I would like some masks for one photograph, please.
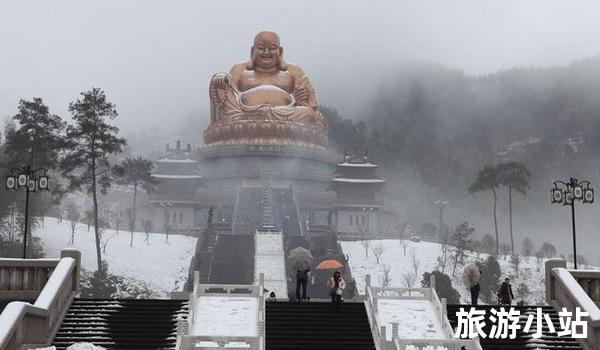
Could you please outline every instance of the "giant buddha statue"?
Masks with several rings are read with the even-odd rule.
[[[229,73],[216,73],[211,80],[209,89],[211,109],[210,124],[204,134],[204,140],[207,145],[252,144],[298,145],[321,148],[326,147],[328,125],[320,111],[312,84],[299,66],[284,61],[279,37],[275,32],[263,31],[256,35],[249,60],[233,66]]]

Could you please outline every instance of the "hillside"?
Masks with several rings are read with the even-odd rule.
[[[437,257],[443,253],[439,243],[406,241],[406,256],[400,240],[370,240],[368,258],[365,254],[365,249],[361,241],[347,242],[340,242],[344,251],[348,256],[350,268],[360,293],[364,293],[366,274],[371,274],[372,285],[382,286],[384,266],[389,266],[389,285],[396,287],[406,287],[403,274],[413,272],[413,251],[418,265],[418,273],[414,287],[419,287],[424,273],[434,271],[437,265]],[[517,302],[522,300],[527,304],[545,304],[544,263],[545,259],[538,260],[532,256],[523,258],[519,268],[519,275],[517,276],[508,256],[500,256],[498,261],[502,271],[502,277],[511,277],[514,292]],[[464,264],[458,264],[454,277],[452,273],[453,264],[449,262],[445,271],[451,278],[453,286],[461,295],[461,303],[470,303],[470,292],[464,285],[461,278]],[[467,253],[465,264],[486,260],[488,254],[481,254]],[[380,244],[385,248],[378,265],[372,249]],[[517,293],[517,286],[525,282],[530,292],[526,297]]]
[[[109,273],[145,283],[150,289],[153,297],[169,298],[171,291],[182,290],[188,275],[188,268],[196,247],[196,238],[178,235],[169,235],[169,244],[165,244],[165,235],[160,233],[150,233],[149,244],[145,242],[145,232],[134,232],[134,246],[130,248],[130,233],[122,230],[118,234],[113,230],[107,229],[103,234],[108,240],[103,258],[108,262]],[[88,271],[95,271],[97,266],[93,226],[88,232],[85,224],[77,224],[75,236],[75,244],[69,244],[71,234],[70,223],[64,219],[60,224],[56,218],[47,217],[44,226],[36,229],[33,235],[39,237],[47,258],[58,258],[62,248],[71,248],[79,250],[82,254],[82,268]]]

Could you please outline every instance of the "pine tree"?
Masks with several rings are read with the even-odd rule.
[[[153,193],[158,182],[155,178],[153,178],[151,173],[153,166],[152,161],[144,159],[140,156],[136,158],[126,158],[120,165],[115,167],[115,172],[119,178],[117,179],[118,183],[132,186],[134,191],[130,221],[131,237],[130,246],[133,246],[133,235],[136,219],[136,205],[138,188],[140,187],[148,193]]]
[[[479,266],[481,273],[480,283],[482,299],[489,303],[493,302],[493,297],[499,289],[501,276],[501,270],[500,266],[498,262],[494,256],[489,256],[486,261]]]
[[[61,166],[63,175],[69,179],[69,190],[85,188],[92,194],[93,202],[93,212],[97,260],[97,270],[101,277],[105,273],[102,268],[101,247],[98,213],[98,189],[105,195],[111,183],[110,173],[111,167],[108,157],[112,154],[120,153],[126,142],[123,138],[118,138],[118,128],[107,123],[118,115],[114,105],[108,101],[104,92],[96,87],[86,92],[82,92],[80,98],[69,104],[69,110],[73,117],[76,125],[70,125],[67,130],[68,151],[62,161]]]
[[[29,164],[32,168],[43,167],[53,169],[58,166],[58,152],[64,148],[64,132],[66,124],[59,116],[51,114],[41,98],[34,98],[30,101],[24,100],[20,100],[17,114],[13,116],[13,120],[18,122],[18,127],[13,129],[7,127],[6,144],[7,142],[6,154],[10,164],[14,166]]]
[[[33,170],[43,167],[51,170],[58,167],[58,156],[64,145],[64,132],[66,124],[59,116],[51,114],[41,98],[34,98],[30,100],[20,100],[16,114],[6,122],[5,131],[6,142],[3,162],[7,169],[28,166]],[[29,228],[27,235],[29,244],[31,239],[30,230],[43,222],[43,218],[52,204],[53,199],[50,194],[43,191],[29,198]],[[23,223],[25,219],[24,210],[25,212],[24,195],[19,191],[11,191],[4,194],[6,202],[16,208],[18,214],[23,216]],[[53,194],[58,194],[59,186],[52,186]]]
[[[524,164],[513,161],[503,163],[497,166],[498,183],[508,187],[509,201],[509,228],[510,232],[511,254],[515,255],[514,245],[512,211],[512,191],[515,190],[519,193],[525,195],[528,188],[530,188],[529,179],[531,176],[530,172]]]
[[[468,191],[471,193],[488,190],[492,191],[494,203],[493,201],[493,213],[494,225],[496,240],[496,255],[500,254],[499,253],[499,239],[497,219],[497,198],[496,187],[500,186],[499,185],[497,168],[489,166],[485,166],[484,168],[480,170],[477,177],[475,182],[469,186]]]

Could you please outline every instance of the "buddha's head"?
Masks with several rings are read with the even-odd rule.
[[[280,45],[280,40],[278,35],[271,31],[262,31],[256,35],[253,46],[251,48],[251,56],[249,64],[247,68],[250,70],[254,70],[266,72],[271,72],[279,70],[287,70],[283,61],[283,49]]]

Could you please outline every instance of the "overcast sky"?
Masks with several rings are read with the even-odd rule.
[[[19,98],[43,97],[54,113],[67,116],[66,106],[81,92],[93,86],[103,88],[121,113],[117,123],[126,132],[165,123],[170,128],[188,116],[207,119],[208,82],[214,72],[228,71],[232,64],[247,59],[254,35],[260,30],[271,29],[280,34],[287,60],[299,64],[312,79],[320,102],[335,106],[347,117],[360,118],[354,111],[367,102],[378,80],[393,66],[415,61],[430,61],[478,74],[519,66],[563,65],[575,60],[600,54],[600,1],[508,0],[486,1],[477,0],[347,1],[320,0],[284,1],[151,1],[147,0],[59,1],[2,1],[0,8],[0,117],[14,114]]]

